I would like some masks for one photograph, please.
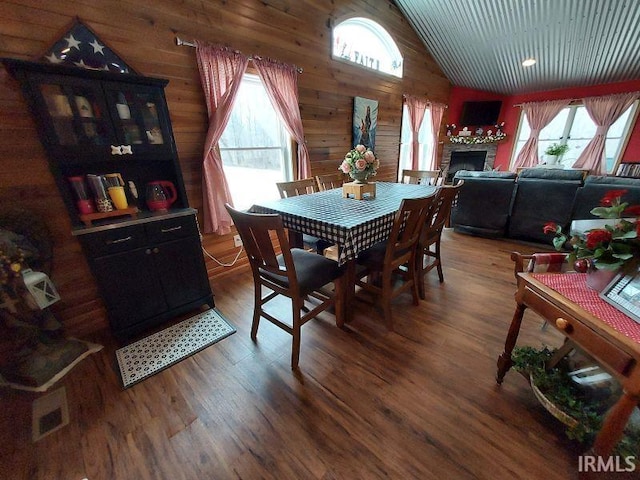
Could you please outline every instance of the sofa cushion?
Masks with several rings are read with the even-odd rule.
[[[590,219],[599,218],[589,213],[593,208],[599,206],[602,198],[609,190],[627,190],[627,192],[622,198],[623,202],[627,202],[631,205],[636,205],[640,204],[640,179],[623,177],[599,176],[588,176],[585,181],[584,185],[577,192],[573,215],[573,219]]]
[[[552,169],[526,169],[521,172],[517,181],[512,209],[507,232],[509,237],[517,239],[545,243],[551,243],[551,237],[543,232],[544,225],[548,222],[555,222],[566,230],[570,224],[576,192],[583,184],[583,175],[581,171]]]
[[[451,216],[451,225],[455,231],[487,237],[497,237],[504,236],[510,210],[516,175],[510,172],[487,172],[457,171],[454,180],[455,184],[458,178],[465,181],[460,191],[457,200],[452,209]]]

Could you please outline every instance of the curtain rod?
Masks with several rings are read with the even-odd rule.
[[[196,47],[195,43],[184,40],[177,36],[175,37],[176,45],[179,46],[184,46],[191,47],[195,48]],[[297,71],[299,74],[303,73],[303,69],[299,67],[295,67]],[[253,60],[253,56],[248,56],[249,60]]]

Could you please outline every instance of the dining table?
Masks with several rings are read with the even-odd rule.
[[[440,188],[436,186],[383,182],[375,182],[376,195],[366,195],[361,199],[343,196],[343,189],[339,188],[281,199],[261,201],[255,204],[248,210],[253,213],[270,214],[278,214],[282,217],[284,227],[300,235],[305,234],[321,238],[338,246],[338,263],[345,266],[345,306],[344,319],[351,320],[353,313],[351,307],[355,289],[356,260],[359,254],[371,246],[388,238],[391,231],[396,213],[399,209],[403,199],[427,197]]]

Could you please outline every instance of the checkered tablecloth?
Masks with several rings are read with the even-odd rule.
[[[360,252],[374,244],[387,238],[391,230],[394,218],[404,198],[418,198],[430,195],[437,188],[432,186],[377,182],[375,198],[366,197],[362,201],[351,198],[342,198],[342,188],[283,199],[261,202],[252,206],[250,211],[254,213],[276,213],[281,214],[285,228],[306,234],[322,238],[339,245],[339,263],[343,264],[349,260],[355,259]]]

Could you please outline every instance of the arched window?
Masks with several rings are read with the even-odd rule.
[[[333,30],[333,47],[332,51],[333,57],[349,61],[366,68],[386,73],[402,79],[403,59],[397,46],[387,31],[379,24],[366,18],[356,17],[344,21],[335,26]]]

